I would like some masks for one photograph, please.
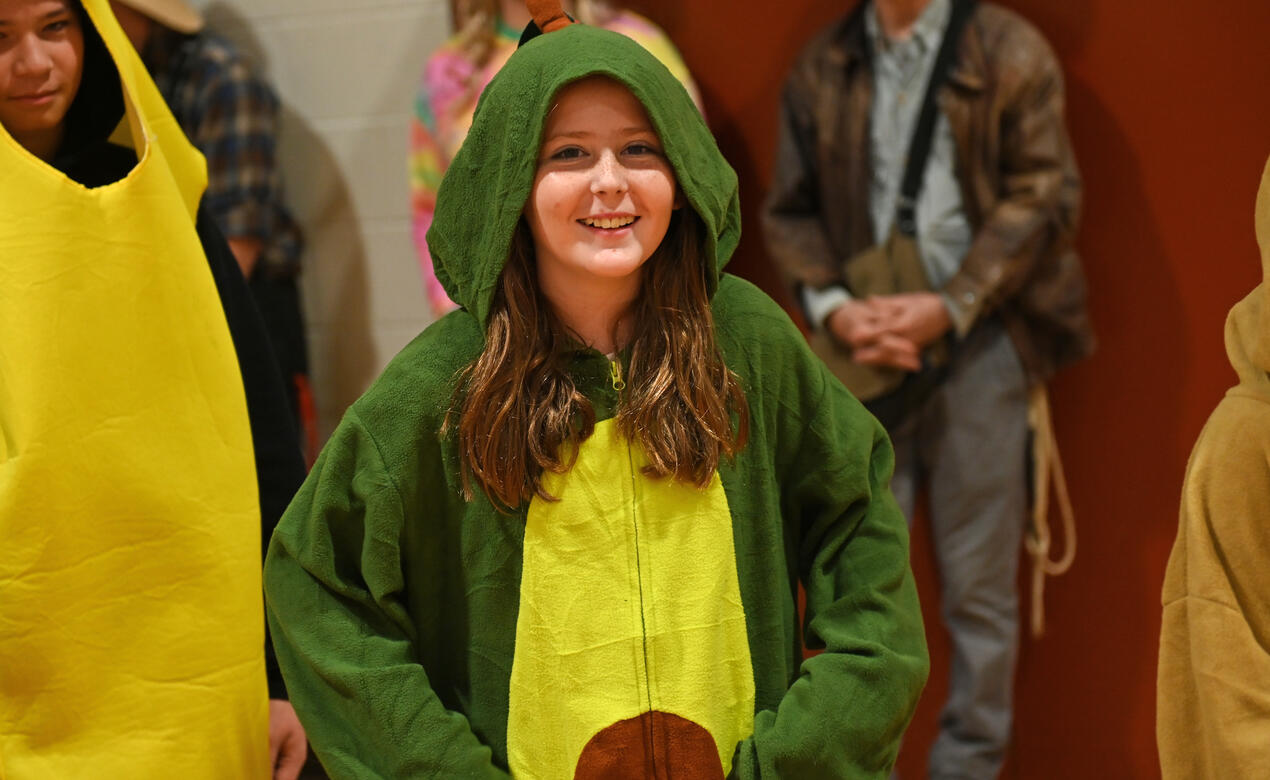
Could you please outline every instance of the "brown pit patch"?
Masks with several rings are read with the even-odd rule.
[[[614,724],[600,731],[585,745],[577,765],[573,780],[723,780],[724,774],[714,739],[704,727],[677,715],[653,711]]]

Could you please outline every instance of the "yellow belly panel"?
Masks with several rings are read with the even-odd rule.
[[[704,491],[669,480],[651,480],[640,473],[644,454],[620,435],[615,420],[606,420],[581,446],[575,466],[565,475],[548,475],[543,486],[560,501],[532,500],[525,533],[520,609],[510,691],[508,747],[511,770],[517,778],[569,778],[586,776],[578,762],[590,743],[612,751],[618,730],[599,737],[609,727],[656,712],[668,717],[645,718],[629,732],[649,746],[633,745],[625,756],[657,751],[659,724],[670,723],[707,732],[714,742],[713,766],[727,773],[737,743],[753,733],[754,683],[733,544],[731,515],[718,473]]]

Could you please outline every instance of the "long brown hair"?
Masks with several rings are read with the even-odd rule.
[[[570,357],[577,347],[537,285],[532,240],[523,218],[514,235],[509,259],[501,275],[486,328],[486,343],[481,355],[461,373],[454,404],[442,429],[443,436],[457,428],[464,491],[470,501],[474,479],[500,508],[513,508],[535,495],[554,501],[541,485],[543,471],[562,473],[572,467],[580,443],[593,433],[596,415],[590,401],[578,390],[568,370]],[[663,241],[642,268],[641,290],[631,309],[634,325],[625,388],[618,401],[617,423],[623,436],[642,447],[649,461],[642,471],[652,478],[671,478],[700,487],[708,485],[722,456],[733,457],[744,447],[749,431],[748,406],[738,378],[725,366],[716,340],[709,300],[708,265],[715,261],[705,254],[702,222],[687,206],[676,211]]]

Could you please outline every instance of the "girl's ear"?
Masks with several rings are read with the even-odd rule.
[[[674,199],[672,205],[672,210],[678,210],[687,203],[686,198],[681,188],[680,189],[677,185]]]

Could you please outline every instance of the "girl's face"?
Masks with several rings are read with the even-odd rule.
[[[67,0],[0,0],[0,122],[17,141],[28,147],[43,136],[57,133],[74,99],[81,80],[84,48],[83,36],[77,16]]]
[[[619,283],[637,290],[641,267],[661,243],[676,205],[676,181],[651,122],[641,103],[624,87],[609,79],[596,77],[577,82],[562,89],[545,124],[536,177],[525,211],[535,245],[540,283],[550,296],[552,290],[596,288],[596,283]]]

